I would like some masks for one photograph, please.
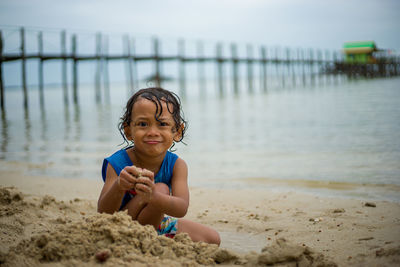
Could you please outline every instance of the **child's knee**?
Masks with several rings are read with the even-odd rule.
[[[221,242],[220,236],[218,232],[214,230],[210,233],[209,234],[208,239],[208,243],[215,244],[219,246]]]
[[[154,191],[157,192],[169,195],[170,193],[169,186],[164,183],[163,183],[159,182],[161,183],[156,183],[154,187]]]

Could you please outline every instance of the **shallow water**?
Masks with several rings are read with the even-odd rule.
[[[311,86],[270,88],[265,92],[261,90],[250,92],[243,90],[236,94],[228,90],[222,95],[210,85],[204,92],[194,85],[182,98],[183,106],[189,127],[184,141],[187,145],[177,143],[177,153],[189,163],[190,186],[234,187],[251,186],[250,179],[263,178],[281,180],[324,181],[363,184],[391,184],[400,186],[400,78],[367,80],[343,80]],[[102,159],[121,147],[122,140],[117,129],[117,124],[128,94],[124,84],[112,84],[109,99],[100,103],[95,102],[93,85],[81,86],[79,93],[79,104],[65,106],[62,101],[62,89],[58,87],[45,88],[45,106],[41,110],[38,99],[38,91],[34,88],[29,91],[29,112],[24,112],[22,105],[22,90],[17,88],[6,90],[6,112],[1,115],[0,158],[7,161],[21,161],[31,163],[30,174],[100,179]],[[166,88],[177,89],[177,84],[167,84]],[[270,184],[258,183],[258,187],[264,188]]]
[[[260,234],[257,235],[248,233],[238,232],[239,231],[233,232],[225,232],[219,231],[221,239],[221,247],[232,250],[238,253],[245,254],[251,252],[256,252],[260,253],[262,248],[266,246],[267,239],[264,235]]]

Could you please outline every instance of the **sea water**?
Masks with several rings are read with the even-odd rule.
[[[201,88],[194,82],[186,84],[185,94],[179,90],[179,84],[172,82],[164,86],[180,94],[188,127],[184,140],[185,144],[179,143],[174,147],[176,153],[189,164],[189,185],[222,188],[233,187],[250,187],[255,189],[274,188],[278,190],[298,188],[305,190],[346,189],[355,195],[366,193],[355,189],[354,185],[380,185],[374,189],[385,188],[381,194],[400,201],[399,191],[400,185],[400,78],[385,78],[381,79],[353,80],[344,79],[301,86],[277,86],[265,89],[249,90],[244,85],[237,94],[228,88],[221,92],[214,81]],[[3,161],[15,161],[29,164],[29,174],[57,177],[78,178],[101,180],[101,169],[103,158],[124,147],[117,125],[130,92],[124,83],[111,83],[109,92],[105,93],[103,88],[100,102],[96,102],[94,84],[80,85],[78,104],[73,104],[69,85],[69,105],[63,102],[62,86],[46,86],[44,90],[44,106],[40,107],[37,87],[29,88],[29,109],[25,111],[22,104],[22,88],[7,89],[5,93],[6,108],[0,123],[0,156]],[[395,190],[388,193],[387,188]]]

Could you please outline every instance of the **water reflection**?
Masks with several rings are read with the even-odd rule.
[[[32,127],[31,122],[29,116],[29,111],[26,109],[24,109],[24,124],[25,142],[23,148],[24,151],[27,152],[26,155],[26,160],[29,160],[30,158],[30,152],[29,154],[30,149],[29,149],[32,142],[32,136],[31,131]]]
[[[9,137],[8,128],[8,122],[6,116],[6,112],[3,108],[1,111],[1,123],[2,121],[1,134],[2,139],[1,142],[1,149],[2,153],[4,150],[5,153],[8,149],[8,141]],[[6,157],[2,154],[1,155],[1,159],[3,159]]]
[[[82,131],[81,118],[81,109],[79,104],[74,104],[73,109],[74,107],[74,128],[76,132],[75,133],[73,140],[78,141],[80,140]],[[79,152],[79,149],[78,150]]]
[[[46,144],[48,140],[48,124],[46,116],[46,112],[44,106],[45,105],[41,105],[40,110],[40,125],[41,125],[40,129],[40,133],[41,145],[39,149],[42,152],[46,152],[47,150],[47,146]]]
[[[81,112],[81,108],[79,104],[75,104],[71,107],[73,107],[73,126],[72,128],[74,131],[71,137],[71,141],[65,143],[65,147],[69,147],[70,153],[66,155],[65,160],[65,162],[73,166],[77,166],[77,167],[81,166],[82,162],[81,161],[82,156],[79,156],[79,153],[83,151],[82,149],[83,149],[82,135]],[[79,175],[79,168],[77,168],[73,170],[72,175],[77,176],[75,175]]]
[[[93,129],[94,134],[96,134],[94,139],[98,142],[103,142],[108,141],[109,133],[109,131],[112,125],[116,125],[115,126],[114,130],[117,131],[117,121],[113,122],[112,120],[112,116],[110,111],[112,110],[112,106],[108,103],[109,104],[97,104],[96,107],[97,112],[96,113],[96,119],[98,127],[97,129]]]
[[[70,139],[71,129],[71,121],[70,116],[69,107],[70,106],[66,105],[64,107],[64,114],[65,130],[63,131],[64,135],[64,140],[68,140]],[[68,151],[68,146],[65,146],[64,149],[64,151]]]

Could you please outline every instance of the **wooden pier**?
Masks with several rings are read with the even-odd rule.
[[[255,47],[248,44],[246,48],[247,54],[244,58],[238,56],[238,49],[236,44],[231,44],[228,56],[224,56],[223,46],[220,42],[215,45],[215,54],[211,56],[204,56],[204,45],[201,41],[197,43],[197,56],[185,56],[185,40],[178,40],[178,54],[173,56],[163,56],[160,51],[160,39],[154,38],[152,42],[152,54],[146,55],[135,54],[133,40],[128,36],[123,36],[124,50],[121,54],[108,54],[107,36],[100,33],[96,33],[96,51],[92,54],[86,54],[78,53],[78,34],[71,34],[71,50],[67,53],[67,35],[65,31],[60,32],[61,51],[57,53],[48,53],[43,50],[43,32],[39,31],[37,36],[38,46],[38,51],[33,53],[27,53],[26,48],[25,29],[20,27],[19,32],[20,37],[19,52],[3,53],[4,41],[2,31],[0,31],[0,101],[1,109],[4,110],[5,101],[4,94],[3,65],[8,62],[15,61],[21,61],[21,76],[23,95],[23,105],[26,110],[28,106],[27,60],[39,60],[38,79],[40,105],[44,103],[43,89],[44,85],[44,75],[43,66],[44,62],[54,60],[60,61],[62,66],[62,82],[64,104],[68,104],[67,60],[72,62],[72,99],[74,103],[78,103],[78,67],[80,62],[87,61],[92,61],[96,63],[96,72],[95,76],[96,86],[96,101],[101,101],[100,86],[101,78],[109,94],[109,85],[108,62],[113,61],[125,61],[127,65],[127,82],[129,87],[133,89],[138,81],[134,73],[134,65],[139,62],[150,61],[154,63],[155,71],[151,78],[159,87],[164,79],[160,66],[162,62],[174,61],[179,63],[178,78],[181,95],[185,94],[186,80],[185,63],[196,62],[199,66],[199,83],[204,83],[204,70],[201,66],[205,63],[215,63],[217,72],[218,88],[222,91],[224,87],[224,66],[230,63],[232,70],[232,83],[234,92],[239,92],[239,65],[246,64],[247,89],[252,92],[254,85],[254,65],[259,64],[261,70],[259,77],[262,89],[267,91],[267,82],[268,78],[267,65],[287,66],[287,73],[294,73],[293,66],[299,66],[303,73],[303,80],[306,72],[310,75],[314,75],[315,66],[318,73],[331,74],[344,74],[352,76],[375,77],[395,76],[400,74],[400,63],[399,58],[393,57],[381,59],[376,64],[346,64],[338,51],[333,52],[318,50],[307,50],[299,49],[295,50],[285,49],[285,55],[278,56],[278,51],[273,55],[268,55],[266,47],[259,47],[259,57],[254,57]]]

